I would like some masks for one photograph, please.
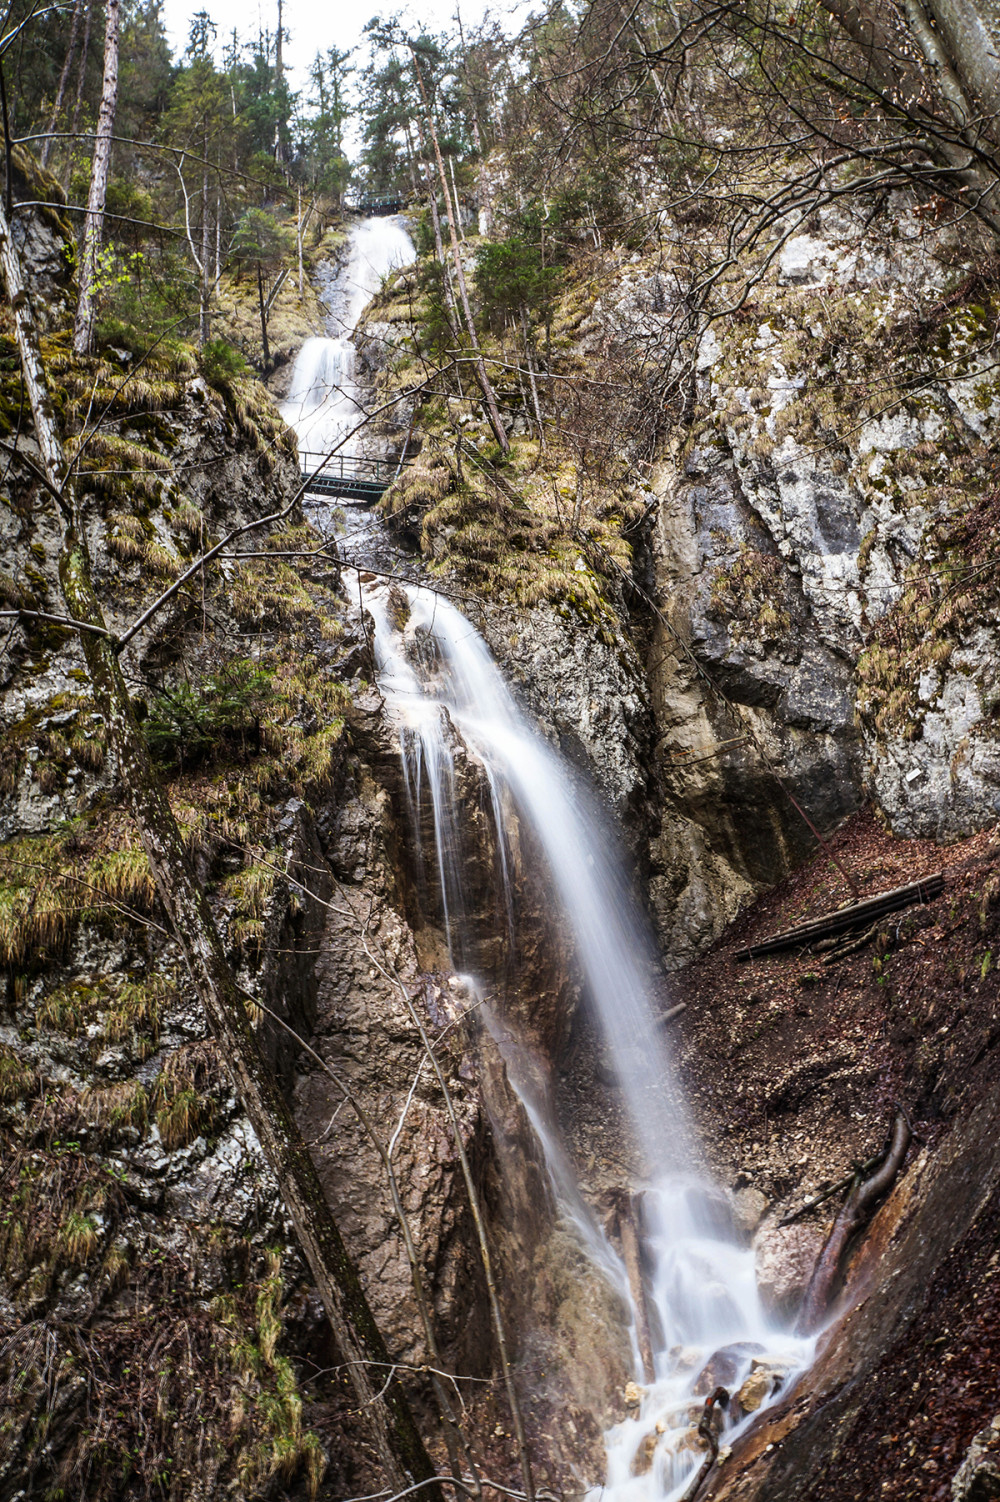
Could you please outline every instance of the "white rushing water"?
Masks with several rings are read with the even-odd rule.
[[[608,1477],[589,1502],[678,1502],[705,1454],[694,1430],[708,1394],[719,1384],[735,1393],[757,1364],[789,1381],[810,1362],[814,1345],[769,1322],[758,1299],[752,1253],[734,1235],[726,1198],[705,1173],[659,1027],[654,947],[599,809],[518,709],[481,636],[454,606],[429,590],[402,584],[358,585],[374,623],[379,680],[386,705],[399,726],[407,795],[419,862],[437,887],[452,964],[465,970],[465,856],[455,771],[459,741],[482,766],[497,834],[499,917],[514,935],[508,829],[528,827],[548,866],[555,906],[571,939],[589,1001],[599,1019],[643,1160],[645,1179],[636,1198],[642,1269],[627,1268],[585,1200],[557,1130],[544,1070],[500,1020],[482,1010],[543,1151],[555,1197],[594,1265],[630,1303],[639,1403],[607,1436]],[[351,333],[386,270],[413,260],[414,250],[401,219],[376,218],[353,227],[348,261],[329,300],[332,338],[308,340],[297,360],[284,416],[296,428],[302,453],[328,453],[342,443],[360,416]],[[726,1440],[751,1420],[734,1415]],[[473,976],[466,983],[482,1003],[484,994]],[[425,828],[434,848],[421,848]],[[351,439],[339,452],[357,453]],[[653,1370],[644,1371],[644,1344]]]
[[[509,883],[504,832],[511,815],[530,826],[544,855],[590,1000],[600,1020],[645,1164],[646,1182],[640,1197],[645,1294],[654,1365],[652,1377],[637,1369],[642,1395],[637,1413],[609,1432],[607,1484],[593,1495],[611,1502],[672,1502],[683,1495],[704,1456],[693,1431],[707,1395],[719,1383],[734,1393],[756,1367],[787,1382],[811,1360],[813,1342],[796,1338],[767,1318],[758,1299],[752,1252],[734,1235],[726,1198],[699,1166],[696,1143],[663,1044],[652,987],[653,947],[599,813],[516,706],[481,636],[452,604],[426,589],[402,585],[408,609],[382,585],[367,585],[363,596],[374,621],[380,688],[400,730],[411,815],[418,831],[425,799],[430,799],[436,848],[421,852],[437,872],[452,957],[461,955],[462,855],[455,797],[455,733],[483,766],[498,832],[501,884]],[[585,1204],[538,1087],[515,1041],[492,1019],[490,1024],[547,1158],[554,1191],[594,1262],[621,1292],[630,1288],[624,1267]],[[733,1437],[750,1419],[736,1420]]]
[[[342,453],[351,452],[351,444],[341,445],[363,414],[355,378],[354,330],[362,313],[388,272],[413,261],[416,253],[402,218],[393,216],[363,219],[352,226],[346,262],[338,275],[327,304],[329,336],[307,339],[296,359],[288,395],[281,409],[285,421],[296,430],[301,455],[323,456],[335,449]]]

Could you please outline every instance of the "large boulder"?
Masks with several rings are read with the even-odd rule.
[[[783,1226],[771,1221],[760,1228],[754,1238],[755,1270],[761,1300],[768,1312],[779,1318],[788,1318],[794,1314],[803,1299],[825,1239],[821,1231],[816,1227],[800,1224]]]

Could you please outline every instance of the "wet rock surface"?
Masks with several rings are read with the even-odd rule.
[[[1000,1416],[997,1416],[973,1438],[962,1464],[952,1480],[952,1502],[988,1502],[1000,1496]]]
[[[755,1269],[758,1289],[765,1308],[779,1320],[787,1320],[794,1316],[801,1304],[825,1240],[823,1233],[818,1227],[798,1225],[784,1227],[772,1222],[759,1229],[754,1239]],[[760,1398],[753,1406],[759,1406]]]

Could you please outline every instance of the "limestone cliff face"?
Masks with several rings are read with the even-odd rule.
[[[899,198],[873,228],[841,208],[823,209],[807,234],[793,237],[739,315],[707,326],[697,357],[697,425],[651,479],[659,502],[650,548],[659,611],[647,666],[657,725],[650,771],[663,816],[652,840],[652,902],[669,957],[683,961],[714,936],[749,893],[783,875],[813,841],[789,793],[822,831],[830,829],[870,796],[898,834],[954,838],[993,822],[1000,807],[998,787],[996,590],[989,546],[995,504],[990,456],[1000,418],[1000,397],[987,345],[996,308],[972,276],[971,252],[954,231],[933,231]],[[610,278],[582,331],[582,348],[595,347],[599,338],[649,338],[669,317],[659,273],[628,262]]]

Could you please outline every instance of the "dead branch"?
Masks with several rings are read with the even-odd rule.
[[[851,1185],[855,1180],[859,1172],[864,1173],[871,1171],[882,1159],[881,1153],[868,1160],[858,1168],[853,1168],[850,1173],[820,1193],[807,1199],[798,1209],[785,1216],[777,1223],[779,1228],[789,1225],[802,1218],[811,1211]]]
[[[641,1212],[639,1199],[623,1189],[615,1198],[614,1224],[619,1236],[635,1315],[638,1345],[646,1381],[652,1383],[655,1379],[653,1348],[642,1269],[637,1219]]]

